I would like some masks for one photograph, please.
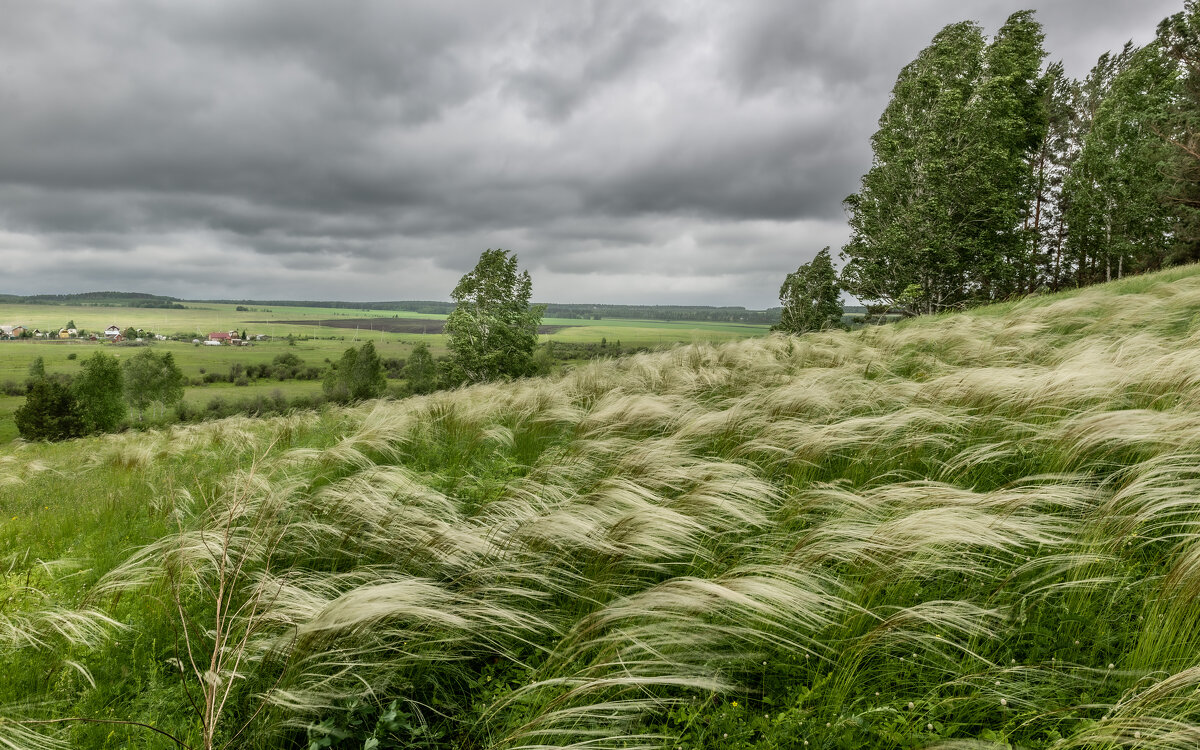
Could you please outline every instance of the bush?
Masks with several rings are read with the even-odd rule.
[[[80,414],[77,401],[68,386],[56,380],[42,379],[33,383],[29,389],[25,403],[14,412],[14,419],[21,436],[28,440],[44,440],[57,441],[82,436],[86,429]]]
[[[22,396],[27,393],[27,389],[25,385],[11,379],[7,379],[0,386],[0,391],[9,396]]]

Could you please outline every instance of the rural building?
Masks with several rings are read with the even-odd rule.
[[[204,345],[209,346],[222,346],[222,342],[219,340],[211,339],[204,342],[203,341]]]
[[[26,330],[22,325],[4,325],[0,327],[0,338],[19,338]]]
[[[211,332],[208,336],[209,342],[225,343],[229,343],[233,337],[229,332]]]
[[[113,339],[118,336],[121,336],[121,329],[115,325],[111,325],[105,329],[104,334],[106,338]]]

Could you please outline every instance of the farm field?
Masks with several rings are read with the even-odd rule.
[[[519,748],[1184,748],[1200,733],[1200,269],[1194,266],[1067,293],[856,331],[694,344],[576,367],[560,375],[264,419],[239,418],[48,445],[14,444],[0,451],[0,732],[14,748],[76,747],[437,748],[512,750]]]
[[[168,335],[183,331],[204,335],[211,331],[237,329],[273,337],[246,347],[211,347],[176,341],[154,342],[155,351],[170,351],[186,376],[191,380],[210,372],[227,372],[235,362],[246,365],[268,363],[281,354],[293,353],[309,364],[325,367],[328,361],[336,361],[346,348],[370,339],[383,358],[406,358],[417,343],[427,342],[435,355],[445,354],[445,338],[440,332],[443,315],[300,307],[251,307],[251,311],[236,311],[236,305],[185,302],[189,310],[116,307],[0,304],[0,320],[55,332],[72,319],[80,329],[101,333],[108,325],[139,328]],[[553,331],[540,337],[541,341],[593,344],[606,340],[627,347],[661,347],[679,343],[717,342],[766,335],[768,326],[731,323],[557,319],[546,318],[544,324]],[[48,374],[77,372],[80,362],[99,348],[118,357],[133,355],[138,349],[82,339],[0,341],[0,382],[23,383],[32,362],[42,356]],[[23,403],[23,397],[0,395],[0,444],[18,436],[11,414]],[[232,397],[270,391],[282,385],[284,394],[319,392],[319,383],[255,385],[251,392],[240,388]],[[187,388],[186,401],[200,407],[216,394],[210,386]],[[426,320],[432,333],[392,332],[387,327],[415,328]],[[290,334],[297,338],[291,346],[284,338]],[[376,329],[369,328],[371,319],[380,321]]]

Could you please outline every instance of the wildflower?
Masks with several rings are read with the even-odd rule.
[[[927,723],[926,728],[927,731],[932,731],[933,727],[932,723]]]
[[[1000,701],[1001,706],[1005,706],[1005,708],[1008,704],[1006,698],[1001,698]]]
[[[1113,663],[1109,663],[1108,665],[1108,669],[1110,670],[1115,668],[1115,664]]]
[[[728,738],[728,733],[723,733],[723,738]]]
[[[1134,738],[1137,739],[1141,739],[1141,732],[1139,731],[1135,731],[1134,734]]]
[[[738,702],[736,701],[734,701],[731,703],[732,707],[736,707],[738,706]]]
[[[915,708],[915,704],[914,703],[910,701],[907,705],[908,709],[910,709],[911,710]]]

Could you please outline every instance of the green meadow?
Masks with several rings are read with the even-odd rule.
[[[185,310],[119,307],[0,304],[0,322],[56,332],[70,320],[80,329],[100,334],[110,325],[139,328],[169,336],[180,332],[207,335],[211,331],[243,330],[250,334],[265,334],[272,339],[241,347],[212,347],[176,341],[154,342],[157,351],[170,351],[188,379],[201,378],[205,373],[228,372],[232,365],[269,363],[280,354],[292,352],[313,366],[327,367],[327,361],[336,361],[346,348],[370,339],[384,358],[406,358],[416,344],[426,342],[435,355],[445,354],[445,337],[439,333],[401,333],[370,329],[369,323],[355,329],[328,325],[347,320],[379,319],[381,326],[397,321],[443,321],[446,316],[403,312],[250,305],[251,311],[236,311],[237,305],[185,302]],[[541,342],[561,342],[575,344],[620,343],[623,348],[657,348],[682,343],[716,342],[766,335],[768,326],[731,323],[646,321],[619,319],[547,319],[543,323],[558,329],[539,337]],[[48,373],[71,373],[78,370],[79,362],[98,348],[120,357],[133,355],[137,348],[84,339],[0,341],[0,381],[24,382],[31,362],[42,356]],[[215,396],[236,399],[279,391],[289,396],[319,393],[320,383],[290,383],[270,385],[259,383],[232,391],[216,390],[216,384],[189,387],[184,397],[189,405],[202,406]],[[23,397],[0,395],[0,444],[18,436],[11,414],[23,403]],[[308,326],[280,321],[312,321]],[[286,338],[289,334],[296,339],[290,346]]]
[[[44,445],[14,442],[0,451],[0,739],[7,748],[452,748],[466,750],[568,748],[1190,748],[1200,729],[1200,266],[1075,291],[853,331],[698,342],[570,367],[558,375],[258,419],[242,417]],[[638,329],[599,321],[598,331]]]

